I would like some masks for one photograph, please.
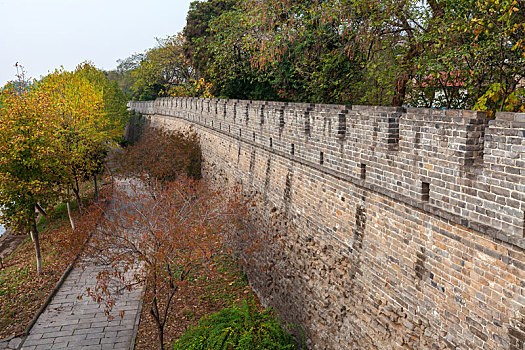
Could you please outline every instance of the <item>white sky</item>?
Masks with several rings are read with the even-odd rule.
[[[98,68],[109,70],[117,66],[116,60],[125,58],[134,53],[142,52],[156,44],[155,37],[160,38],[175,34],[183,29],[186,16],[191,0],[22,0],[0,0],[0,88],[9,80],[14,80],[16,71],[14,65],[17,61],[24,66],[28,77],[38,78],[61,66],[68,70],[74,69],[77,64],[87,60],[92,61]]]

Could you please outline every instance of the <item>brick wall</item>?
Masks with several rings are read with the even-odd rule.
[[[154,126],[182,129],[192,127],[200,134],[207,177],[218,184],[240,184],[256,204],[248,230],[251,253],[243,255],[249,262],[250,281],[263,300],[288,321],[302,324],[310,349],[326,349],[525,349],[525,240],[524,236],[525,188],[525,114],[502,113],[489,121],[481,112],[467,111],[305,104],[187,98],[167,98],[148,102],[130,102],[131,108],[148,116]]]

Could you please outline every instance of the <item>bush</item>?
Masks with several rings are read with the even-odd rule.
[[[126,175],[147,174],[150,178],[162,181],[172,181],[181,175],[185,175],[195,179],[201,179],[201,160],[202,156],[199,141],[198,135],[191,130],[186,132],[174,131],[165,131],[160,129],[148,128],[141,137],[139,142],[128,146],[119,158],[121,170]]]
[[[240,305],[231,307],[205,317],[200,320],[198,325],[187,331],[174,345],[174,350],[266,350],[297,349],[294,339],[280,325],[273,312],[266,310],[258,312],[253,304],[244,303]]]

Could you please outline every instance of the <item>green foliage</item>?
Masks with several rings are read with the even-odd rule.
[[[254,305],[244,302],[243,304],[224,309],[214,314],[202,318],[197,326],[190,329],[178,340],[174,344],[173,350],[242,350],[257,350],[298,349],[292,336],[285,331],[271,311],[267,310],[260,312],[257,311]]]
[[[184,39],[180,33],[163,39],[157,39],[157,46],[148,50],[143,54],[135,54],[120,62],[117,71],[107,73],[117,84],[122,87],[133,100],[151,100],[161,96],[193,96],[196,92],[196,79],[193,69],[183,51]]]
[[[131,72],[139,67],[140,63],[144,58],[144,54],[138,54],[136,53],[124,59],[117,60],[118,65],[115,70],[103,72],[109,80],[116,83],[121,90],[126,99],[130,100],[134,99],[132,87],[134,83],[135,78],[131,74]]]
[[[494,83],[489,88],[477,101],[474,107],[474,109],[482,111],[489,111],[489,116],[493,116],[495,110],[498,111],[525,111],[525,88],[519,88],[509,94],[506,88],[499,83]]]
[[[293,21],[288,16],[282,17],[278,8],[270,7],[275,4],[264,4],[262,9],[257,7],[253,12],[261,21],[256,25],[260,29],[264,29],[264,22],[270,20],[277,28],[272,30],[268,40],[255,53],[256,62],[263,72],[269,75],[273,86],[277,91],[281,99],[290,101],[320,103],[357,103],[362,94],[361,87],[363,68],[362,56],[356,48],[350,44],[355,40],[355,33],[351,32],[345,33],[340,30],[345,25],[340,19],[333,17],[321,19],[322,11],[327,11],[319,3],[313,2],[298,1],[289,5],[288,12],[293,14]]]
[[[431,0],[427,1],[367,0],[207,0],[193,2],[188,13],[186,26],[173,51],[167,41],[143,55],[136,55],[121,62],[122,68],[129,71],[127,85],[134,86],[134,99],[152,99],[160,95],[192,96],[325,103],[388,105],[436,108],[481,109],[492,114],[496,111],[525,111],[525,95],[523,87],[525,76],[525,2],[516,0]],[[167,62],[175,62],[191,71],[191,79],[173,84],[158,77],[171,76],[157,72],[169,71]]]
[[[123,92],[116,81],[112,81],[108,79],[103,71],[94,67],[92,63],[84,62],[77,66],[75,73],[80,76],[86,78],[89,82],[95,86],[97,90],[102,91],[103,105],[103,113],[102,115],[107,122],[108,127],[114,129],[110,131],[113,138],[119,137],[122,133],[129,119],[130,114],[127,110],[127,105],[128,99]]]
[[[213,52],[209,50],[208,44],[215,39],[210,35],[211,31],[210,26],[212,21],[217,18],[233,9],[238,0],[210,0],[208,1],[195,1],[191,3],[188,13],[186,25],[184,29],[183,34],[186,39],[184,46],[185,55],[190,59],[194,68],[201,72],[206,72],[208,63],[212,58]]]
[[[525,34],[525,8],[524,3],[510,0],[498,1],[487,0],[483,1],[466,0],[444,2],[441,21],[444,25],[436,27],[433,31],[433,37],[417,61],[416,80],[413,86],[414,96],[418,98],[417,93],[423,86],[427,95],[421,103],[411,103],[417,106],[424,106],[486,110],[491,114],[499,110],[510,110],[517,111],[523,108],[523,94],[520,90],[520,82],[525,76],[523,38]]]
[[[211,91],[213,95],[225,98],[254,99],[280,99],[271,83],[269,76],[252,65],[251,60],[256,48],[249,44],[256,33],[249,22],[251,16],[239,5],[240,1],[213,0],[205,2],[194,2],[190,8],[186,27],[184,31],[186,38],[185,51],[199,75],[203,80],[211,85]]]

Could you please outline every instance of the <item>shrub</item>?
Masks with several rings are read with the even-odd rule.
[[[231,307],[202,318],[197,325],[186,332],[174,345],[174,350],[268,350],[297,349],[294,339],[280,325],[273,312],[266,310],[258,312],[253,304],[244,303],[240,305]]]
[[[160,129],[148,128],[141,137],[139,142],[129,146],[125,150],[120,156],[121,171],[128,175],[146,174],[152,179],[163,181],[172,181],[181,175],[185,175],[195,179],[201,179],[201,152],[198,135],[191,130],[186,132],[174,131],[165,131]]]

